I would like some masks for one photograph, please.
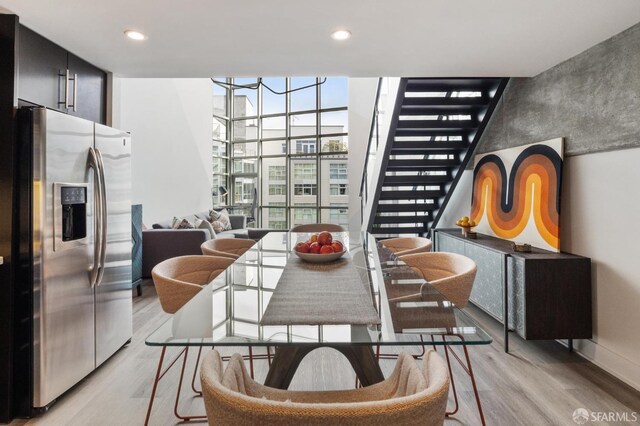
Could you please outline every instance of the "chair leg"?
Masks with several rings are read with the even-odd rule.
[[[455,407],[453,411],[447,411],[445,416],[451,416],[457,413],[459,406],[457,393],[455,385],[454,377],[450,361],[448,345],[444,345],[444,350],[446,358],[449,374],[454,399]],[[444,335],[443,338],[444,341]]]
[[[455,357],[458,362],[469,376],[471,381],[478,410],[482,426],[485,426],[486,424],[483,411],[481,402],[475,379],[475,376],[472,367],[471,362],[466,345],[462,345],[465,357],[465,364],[452,348],[448,348],[445,344],[445,352],[447,356],[447,361],[449,361],[448,354],[449,351]],[[464,337],[460,335],[453,335],[459,338],[464,342]],[[457,405],[457,397],[455,397],[455,387],[454,389],[454,396],[456,399],[456,407]],[[449,369],[451,378],[452,378],[451,369]],[[442,339],[445,339],[444,335]],[[448,412],[447,415],[451,415]],[[453,378],[452,381],[453,384]]]
[[[199,347],[198,353],[195,364],[192,378],[191,387],[194,393],[199,396],[202,396],[202,391],[197,390],[195,386],[195,385],[197,374],[199,363],[203,347]]]
[[[174,415],[182,421],[188,421],[198,419],[206,419],[206,415],[192,416],[184,416],[179,414],[178,409],[183,379],[187,361],[188,355],[188,346],[184,352],[184,356],[178,386],[174,408]]]
[[[166,351],[166,347],[163,347],[161,353],[156,374],[154,380],[152,391],[149,402],[146,416],[144,425],[146,426],[148,425],[157,388],[158,383],[161,377],[162,366]]]
[[[252,346],[250,346],[248,347],[249,355],[250,374],[250,376],[253,380],[254,378],[254,371],[253,354],[253,350]]]
[[[466,360],[471,380],[475,398],[482,425],[485,426],[485,420],[481,403],[478,391],[476,384],[475,377],[473,372],[471,363],[470,359],[466,345],[463,345]]]

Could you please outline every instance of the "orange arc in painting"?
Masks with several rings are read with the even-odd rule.
[[[471,219],[478,223],[486,215],[487,222],[497,237],[508,239],[513,239],[520,235],[532,218],[538,233],[553,248],[559,249],[559,204],[561,169],[562,161],[557,152],[547,145],[535,145],[523,151],[516,160],[510,174],[508,182],[504,165],[497,155],[487,155],[480,160],[474,171]]]

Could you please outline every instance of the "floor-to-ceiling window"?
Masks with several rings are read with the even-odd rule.
[[[212,190],[213,206],[217,206],[226,205],[228,201],[224,191],[228,192],[229,180],[229,157],[230,97],[229,90],[222,86],[213,84],[213,92],[212,96],[213,108],[212,147]],[[216,79],[219,81],[226,81],[226,79]]]
[[[347,162],[348,144],[347,79],[339,77],[319,78],[289,78],[264,78],[259,86],[257,78],[215,79],[230,83],[228,93],[229,123],[229,139],[230,191],[228,203],[234,206],[234,211],[249,211],[256,188],[258,196],[258,226],[276,229],[287,229],[298,224],[326,222],[348,225],[348,179]]]

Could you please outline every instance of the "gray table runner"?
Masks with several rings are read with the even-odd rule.
[[[331,325],[380,324],[380,319],[374,306],[370,291],[360,277],[360,273],[347,253],[338,261],[326,264],[313,264],[304,262],[292,253],[261,320],[261,325]]]

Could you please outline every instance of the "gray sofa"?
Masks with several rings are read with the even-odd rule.
[[[202,243],[212,238],[207,229],[171,229],[171,220],[153,224],[152,229],[142,230],[142,278],[150,278],[153,267],[162,261],[174,257],[188,255],[202,255],[200,248]],[[246,228],[246,215],[230,215],[231,230],[216,233],[215,238],[248,238],[248,232]],[[209,212],[202,212],[183,217],[193,222],[195,218],[208,220]]]

